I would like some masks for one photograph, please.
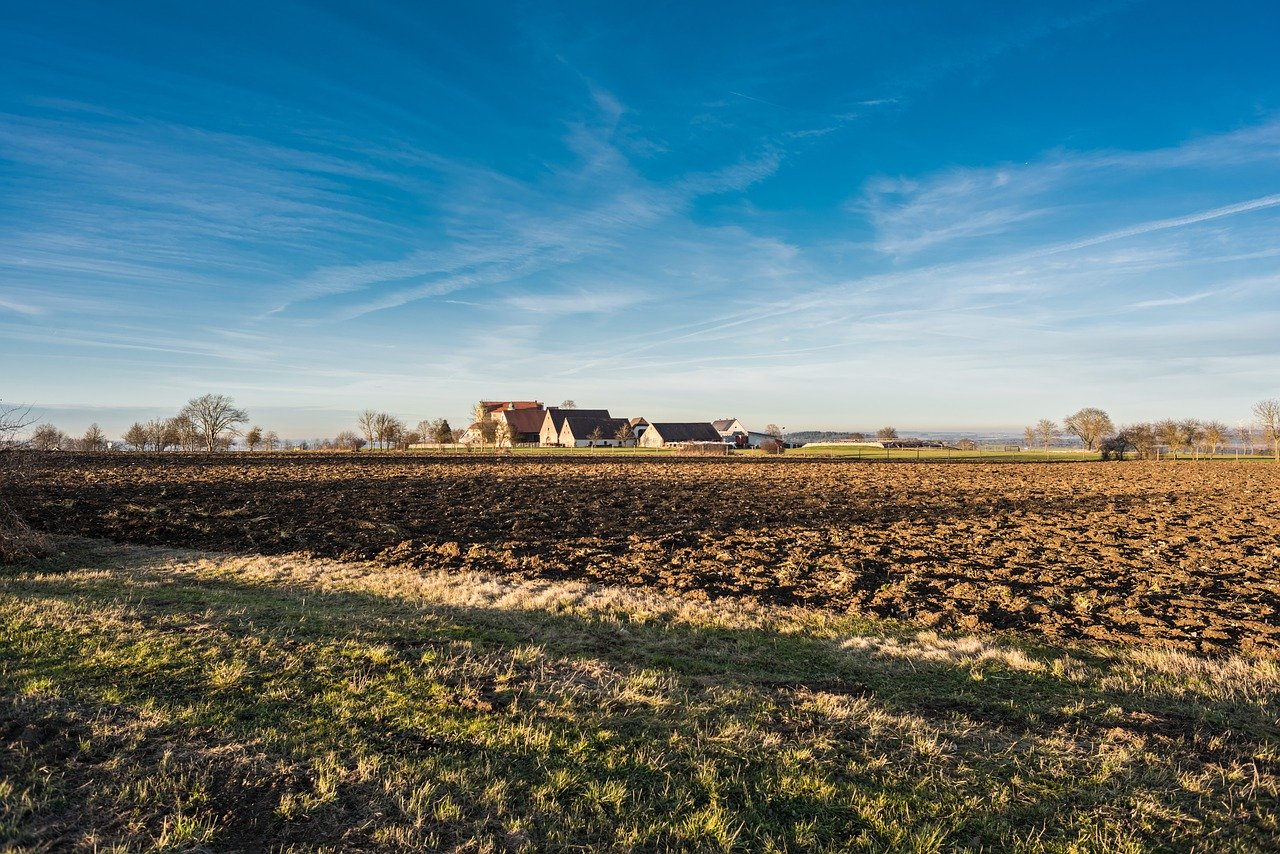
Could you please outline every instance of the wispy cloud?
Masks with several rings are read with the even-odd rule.
[[[630,290],[608,290],[609,284],[601,283],[600,290],[571,293],[514,295],[504,298],[503,302],[507,307],[523,312],[554,315],[590,314],[609,314],[638,305],[646,299],[642,291]]]
[[[1210,209],[1182,216],[1150,221],[1042,250],[1045,254],[1072,251],[1104,243],[1202,223],[1222,218],[1280,206],[1280,193]]]
[[[773,149],[710,171],[690,173],[662,183],[643,178],[614,138],[613,129],[625,108],[609,94],[593,87],[591,100],[602,109],[595,124],[577,123],[567,128],[566,143],[578,156],[575,168],[561,167],[542,183],[517,182],[504,175],[466,170],[464,184],[453,188],[444,204],[447,242],[437,247],[417,250],[397,259],[323,268],[291,285],[273,313],[305,312],[309,303],[338,295],[359,295],[326,312],[327,316],[348,319],[466,290],[515,287],[540,273],[567,268],[587,258],[621,251],[629,244],[653,240],[655,229],[662,234],[680,233],[695,228],[686,218],[690,207],[698,198],[743,190],[777,172],[784,155]]]
[[[33,304],[18,301],[0,296],[0,310],[7,311],[22,315],[31,316],[35,316],[45,313],[42,308]]]
[[[908,257],[933,249],[973,243],[975,239],[1019,233],[1035,238],[1036,227],[1088,227],[1122,216],[1125,211],[1111,198],[1098,192],[1102,187],[1131,187],[1132,196],[1127,208],[1158,202],[1187,204],[1169,191],[1172,176],[1217,175],[1264,163],[1280,167],[1280,120],[1217,136],[1192,140],[1175,147],[1150,151],[1052,152],[1035,162],[953,170],[918,178],[874,178],[849,205],[850,213],[866,217],[875,229],[874,249],[889,256]],[[1164,230],[1275,206],[1278,197],[1267,195],[1243,202],[1217,206],[1196,214],[1151,220],[1140,226],[1121,227],[1079,242],[1063,241],[1063,248],[1077,248],[1144,233],[1138,229]]]
[[[1143,309],[1163,307],[1189,305],[1218,295],[1222,291],[1212,290],[1186,295],[1144,300],[1130,304],[1129,309]]]

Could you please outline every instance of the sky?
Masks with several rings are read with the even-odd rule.
[[[262,428],[297,437],[334,435],[366,408],[463,423],[478,398],[562,401],[660,421],[728,418],[795,429],[1011,429],[1097,405],[1119,423],[1168,417],[1248,421],[1255,401],[1280,395],[1280,19],[1271,3],[1108,2],[766,3],[25,3],[0,0],[0,396],[75,434],[94,421],[116,437],[135,420],[168,415],[201,393],[229,394]]]

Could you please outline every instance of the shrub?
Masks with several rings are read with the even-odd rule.
[[[688,442],[680,445],[676,448],[675,453],[683,455],[691,455],[720,456],[727,455],[728,449],[724,443],[714,442]]]

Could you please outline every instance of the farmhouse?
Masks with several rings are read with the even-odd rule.
[[[748,433],[747,429],[738,418],[727,418],[717,420],[710,422],[721,435],[739,433]]]
[[[710,422],[670,422],[664,423],[652,422],[642,435],[639,443],[642,447],[657,448],[695,443],[709,443],[722,444],[723,440],[720,434]]]
[[[619,439],[618,434],[625,428],[630,436],[630,426],[627,419],[617,418],[603,418],[570,414],[565,419],[558,438],[558,444],[567,447],[630,447],[635,445],[634,437]]]
[[[514,418],[521,435],[520,442],[537,442],[538,426],[526,428],[529,422],[541,423],[544,406],[542,402],[534,400],[528,401],[486,401],[479,402],[476,412],[478,416],[483,409],[483,420],[495,422],[500,426],[511,422],[508,417],[509,413]],[[482,442],[482,433],[479,419],[470,425],[463,434],[460,440],[464,445]],[[514,413],[525,413],[518,416]],[[524,437],[531,434],[531,438]]]
[[[560,444],[560,434],[566,418],[570,416],[603,419],[607,419],[611,417],[608,410],[565,409],[558,407],[546,407],[539,435],[539,442],[545,446],[552,446]]]
[[[751,431],[737,418],[728,418],[710,422],[725,444],[741,448],[758,448],[764,442],[775,438],[769,434]]]
[[[500,411],[496,417],[500,425],[506,425],[514,428],[518,435],[516,439],[516,444],[536,444],[540,442],[541,427],[546,415],[545,410],[539,409],[513,409]],[[504,444],[508,441],[500,428],[499,433],[499,444]]]

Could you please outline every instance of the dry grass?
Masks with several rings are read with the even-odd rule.
[[[0,498],[0,565],[10,564],[44,555],[47,549],[47,541],[45,536],[31,529],[27,523],[17,515],[1,495]]]
[[[1280,672],[1270,658],[1201,658],[1161,649],[1053,648],[993,638],[947,636],[805,609],[694,601],[636,590],[284,557],[234,556],[65,541],[66,555],[6,572],[0,581],[0,845],[55,849],[396,849],[481,851],[587,849],[968,851],[1266,850],[1280,846],[1277,737]]]

